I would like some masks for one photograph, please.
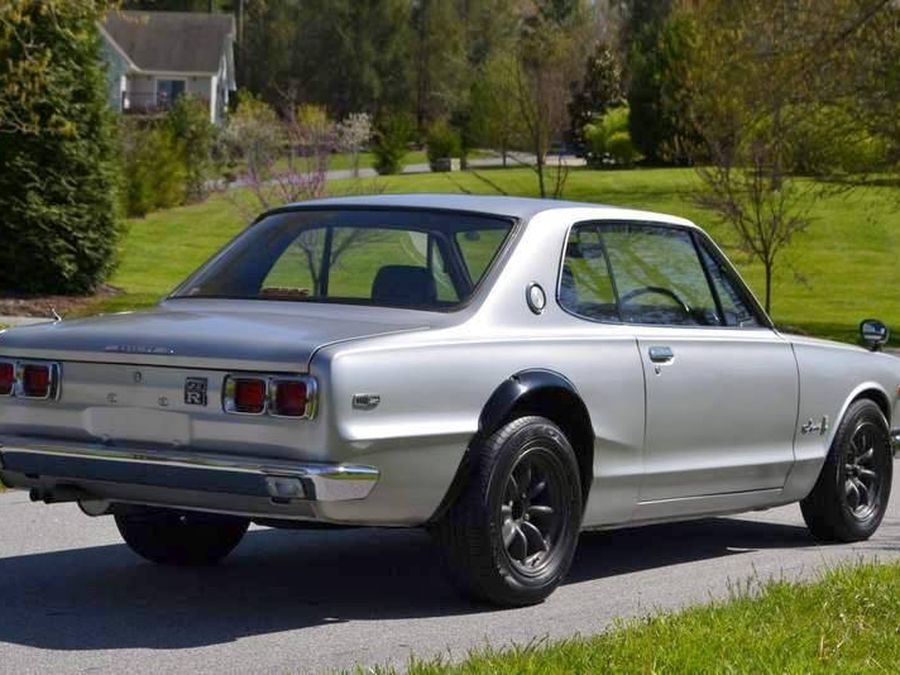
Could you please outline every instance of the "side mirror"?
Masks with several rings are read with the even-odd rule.
[[[890,330],[884,323],[876,319],[868,319],[861,322],[860,327],[860,336],[862,344],[871,351],[878,351],[888,343],[890,336]]]

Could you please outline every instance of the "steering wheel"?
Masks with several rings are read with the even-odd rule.
[[[673,291],[665,287],[651,286],[646,286],[633,289],[620,298],[620,303],[625,304],[637,297],[643,295],[653,293],[667,296],[673,299],[686,316],[692,316],[692,311],[689,305],[683,300]]]

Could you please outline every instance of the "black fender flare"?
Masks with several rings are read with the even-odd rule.
[[[577,412],[584,415],[590,421],[589,413],[575,385],[566,377],[558,372],[546,369],[529,369],[518,372],[502,382],[493,392],[483,407],[479,417],[478,429],[468,445],[452,482],[438,508],[429,520],[429,525],[440,519],[466,485],[471,470],[472,448],[481,440],[487,438],[499,429],[509,418],[521,401],[539,392],[561,391],[576,399],[582,409]]]
[[[478,437],[488,437],[499,428],[522,399],[540,391],[564,390],[581,402],[581,397],[573,383],[563,375],[555,371],[543,369],[528,369],[516,373],[496,388],[483,408],[479,418]]]

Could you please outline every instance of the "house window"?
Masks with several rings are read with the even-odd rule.
[[[185,93],[186,83],[185,79],[157,79],[157,101],[160,106],[167,107],[173,104],[177,98]]]

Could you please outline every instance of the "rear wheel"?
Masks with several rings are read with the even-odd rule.
[[[529,416],[514,420],[474,448],[472,471],[465,489],[437,526],[435,533],[444,550],[451,578],[470,597],[502,605],[517,606],[540,603],[558,586],[568,570],[574,555],[581,519],[581,489],[577,462],[571,446],[562,431],[548,419]]]
[[[818,539],[825,541],[850,542],[868,539],[877,529],[885,513],[891,491],[893,462],[890,437],[887,421],[877,404],[869,400],[858,400],[851,405],[837,431],[823,469],[813,490],[800,504],[803,517],[812,534]]]
[[[155,563],[178,566],[195,566],[215,564],[229,554],[241,541],[249,525],[249,521],[241,518],[211,514],[175,511],[148,507],[131,509],[114,517],[120,533],[128,546],[137,554]]]

